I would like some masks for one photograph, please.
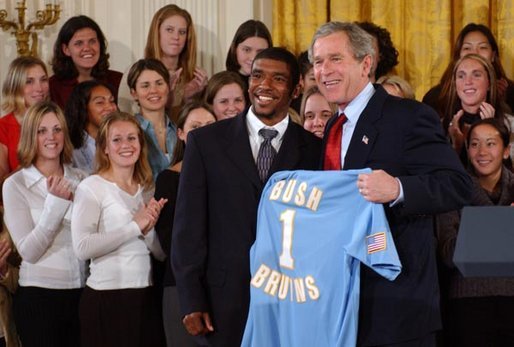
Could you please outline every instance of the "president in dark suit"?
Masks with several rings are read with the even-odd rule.
[[[402,264],[402,272],[392,283],[365,267],[361,267],[361,295],[360,300],[358,346],[435,346],[435,331],[441,328],[439,305],[439,295],[433,235],[432,214],[460,208],[470,200],[471,181],[461,165],[454,150],[448,144],[437,116],[430,108],[418,102],[389,96],[381,86],[370,84],[369,75],[375,53],[372,44],[372,38],[355,24],[332,22],[321,26],[314,36],[310,49],[310,57],[313,64],[318,87],[328,100],[338,105],[339,115],[331,119],[325,132],[323,151],[323,168],[328,169],[355,169],[369,167],[373,169],[372,173],[359,175],[357,185],[364,198],[370,201],[384,204],[394,241]]]
[[[184,325],[190,334],[197,336],[197,342],[205,345],[225,347],[240,346],[249,307],[249,285],[250,281],[249,250],[255,239],[257,210],[262,189],[268,177],[274,172],[287,169],[318,169],[321,147],[319,139],[291,121],[288,115],[289,102],[298,95],[299,68],[293,54],[282,48],[269,48],[259,53],[254,60],[249,81],[249,93],[252,104],[251,108],[237,116],[191,132],[188,138],[179,187],[173,233],[172,252],[172,265],[175,273]]]

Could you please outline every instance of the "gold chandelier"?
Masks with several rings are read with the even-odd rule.
[[[18,21],[11,21],[6,19],[8,14],[6,10],[0,10],[0,27],[5,31],[12,29],[11,34],[15,36],[17,48],[18,56],[38,56],[37,50],[38,44],[38,39],[36,30],[41,30],[46,26],[53,25],[59,20],[61,10],[59,4],[46,4],[44,10],[38,10],[36,13],[36,19],[25,25],[25,15],[27,7],[26,8],[25,0],[17,3]],[[29,37],[31,40],[31,45],[29,50]]]

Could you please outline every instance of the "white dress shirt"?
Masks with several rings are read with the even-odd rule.
[[[36,167],[31,166],[18,171],[5,180],[3,187],[4,220],[16,247],[22,259],[19,275],[19,285],[24,286],[33,286],[54,289],[70,289],[83,287],[85,282],[85,263],[77,258],[73,250],[70,225],[72,201],[62,199],[47,192],[47,180]],[[64,165],[64,176],[71,184],[73,188],[87,175],[80,170]]]
[[[72,236],[74,249],[80,259],[90,260],[90,275],[87,281],[87,285],[96,290],[102,290],[132,288],[143,288],[151,285],[151,275],[150,252],[162,260],[165,256],[160,246],[155,230],[151,229],[144,237],[133,217],[137,210],[144,204],[143,190],[141,186],[133,196],[121,189],[114,183],[105,179],[98,175],[93,175],[81,182],[76,191],[72,220]]]
[[[263,128],[269,129],[273,129],[278,131],[278,135],[272,139],[271,143],[273,147],[278,153],[283,140],[283,137],[287,129],[289,122],[289,115],[282,120],[278,123],[272,126],[268,126],[261,121],[253,112],[251,106],[248,110],[246,120],[250,143],[251,148],[254,160],[256,161],[258,155],[259,149],[264,139],[263,137],[259,135],[259,130]]]
[[[343,126],[341,148],[341,167],[344,167],[344,162],[347,151],[357,123],[362,112],[375,92],[375,90],[372,84],[368,83],[362,91],[346,106],[344,110],[339,110],[339,114],[344,113],[347,119]]]
[[[348,120],[344,123],[343,127],[341,147],[341,166],[344,167],[344,160],[354,131],[361,114],[374,94],[375,89],[370,81],[361,92],[346,106],[344,110],[339,109],[339,114],[344,113]],[[397,177],[396,179],[399,185],[399,194],[397,198],[389,204],[393,206],[404,201],[404,195],[402,183]]]

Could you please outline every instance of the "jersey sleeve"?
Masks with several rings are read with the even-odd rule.
[[[365,201],[363,200],[362,212],[356,215],[352,231],[353,235],[352,240],[348,247],[348,253],[373,270],[388,280],[394,280],[399,274],[401,270],[401,264],[397,252],[382,205]]]

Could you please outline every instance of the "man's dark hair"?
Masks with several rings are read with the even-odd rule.
[[[263,50],[257,54],[252,64],[252,68],[256,61],[260,59],[269,59],[279,61],[286,63],[289,67],[290,71],[292,84],[291,87],[291,92],[293,92],[294,88],[298,85],[300,76],[299,67],[297,60],[293,53],[284,48],[280,47],[272,47]]]

